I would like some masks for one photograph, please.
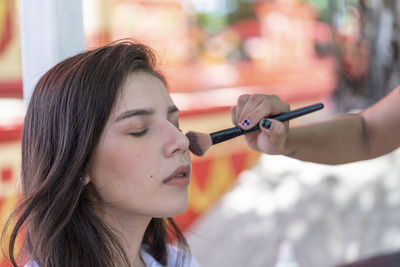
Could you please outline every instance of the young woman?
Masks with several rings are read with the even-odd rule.
[[[15,267],[18,263],[14,254],[16,239],[22,229],[27,229],[23,253],[29,257],[26,266],[48,267],[53,266],[116,266],[197,266],[196,261],[191,258],[185,239],[170,217],[182,213],[188,207],[188,186],[190,182],[191,168],[188,139],[179,130],[178,110],[168,94],[164,77],[156,68],[155,58],[149,47],[129,41],[124,41],[73,56],[56,65],[41,78],[34,91],[25,118],[22,140],[22,178],[23,200],[11,217],[3,233],[12,231],[7,254]],[[170,245],[171,239],[177,241],[178,247]]]

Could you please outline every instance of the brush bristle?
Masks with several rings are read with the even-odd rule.
[[[189,149],[192,153],[198,156],[202,156],[209,148],[212,144],[212,141],[210,135],[208,134],[197,132],[188,132],[186,135],[190,142]]]

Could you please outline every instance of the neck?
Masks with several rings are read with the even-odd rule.
[[[105,219],[109,223],[111,227],[117,231],[117,234],[121,235],[121,241],[123,246],[132,266],[137,267],[145,266],[141,258],[140,253],[142,243],[144,234],[147,227],[150,222],[151,217],[141,216],[134,214],[115,214],[115,212],[109,212]]]

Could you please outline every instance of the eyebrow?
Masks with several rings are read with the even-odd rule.
[[[115,120],[117,122],[125,119],[128,118],[136,116],[146,116],[153,115],[155,112],[155,110],[151,108],[147,108],[149,109],[135,109],[126,111],[120,114]],[[168,108],[168,114],[179,112],[179,109],[174,105],[169,107]]]

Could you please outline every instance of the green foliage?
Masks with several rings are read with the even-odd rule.
[[[317,11],[319,15],[318,19],[321,21],[326,22],[328,23],[329,21],[330,3],[330,1],[328,0],[301,0],[302,2],[306,2],[312,5]],[[336,2],[336,0],[333,1]]]
[[[213,34],[220,31],[221,30],[228,25],[228,22],[227,15],[219,14],[221,13],[217,13],[213,12],[215,13],[198,13],[197,16],[197,20],[200,26],[209,34]]]

